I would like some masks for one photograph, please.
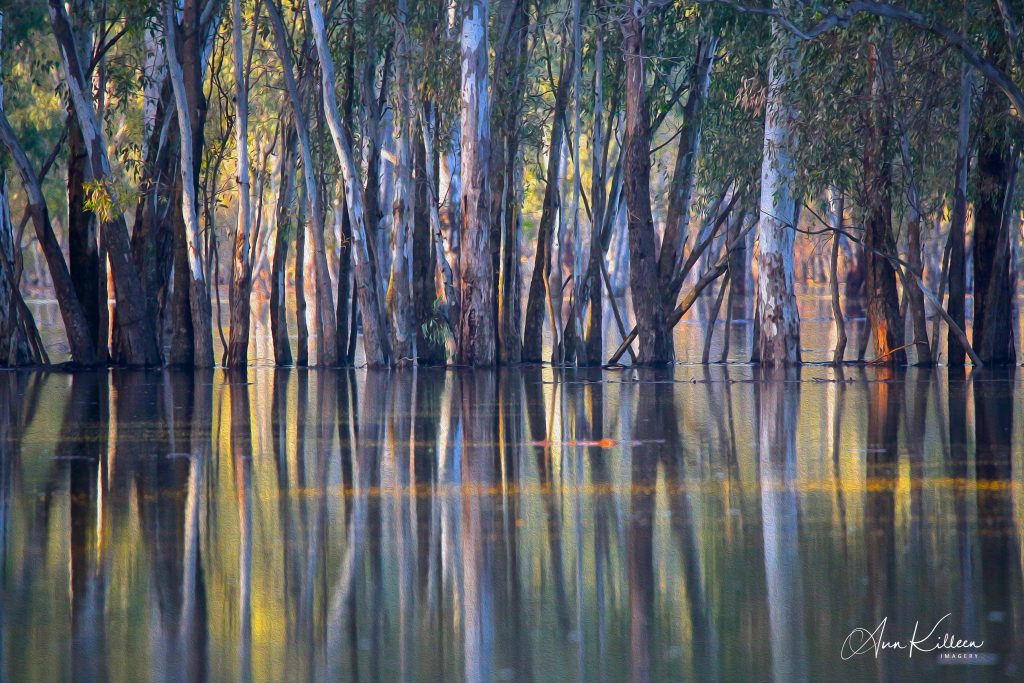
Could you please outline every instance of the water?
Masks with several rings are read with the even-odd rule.
[[[1024,677],[1023,603],[1024,427],[1016,373],[846,369],[844,374],[819,365],[767,380],[747,365],[648,370],[559,372],[546,367],[496,373],[431,370],[396,373],[253,369],[245,376],[206,372],[0,373],[0,680],[7,681],[606,681],[1000,681]],[[852,630],[885,624],[885,641],[907,641],[920,621],[920,635],[948,613],[938,632],[984,643],[971,663],[941,663],[933,653],[886,650],[842,660],[841,647]]]

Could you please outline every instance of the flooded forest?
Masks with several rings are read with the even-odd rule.
[[[1024,196],[1017,194],[1024,141],[1024,0],[0,0],[0,683],[430,681],[546,683],[1016,681],[1024,674],[1024,417],[1019,274],[1024,266]],[[913,649],[927,628],[931,650]]]

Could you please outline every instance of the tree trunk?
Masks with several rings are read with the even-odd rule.
[[[602,362],[603,346],[603,305],[601,271],[610,231],[605,231],[607,148],[602,120],[604,103],[604,49],[601,29],[599,26],[595,32],[596,47],[593,103],[592,166],[591,202],[592,206],[591,225],[592,229],[587,281],[582,284],[590,300],[579,304],[587,306],[585,346],[582,353],[576,353],[586,365],[598,365]]]
[[[462,225],[460,267],[460,315],[456,337],[458,363],[473,366],[492,366],[496,359],[496,337],[495,316],[492,301],[494,294],[493,267],[490,250],[490,220],[489,163],[490,149],[488,87],[488,0],[464,0],[461,45],[461,137]]]
[[[702,117],[718,42],[716,37],[701,37],[697,47],[697,56],[689,78],[689,93],[683,111],[684,118],[670,190],[664,237],[662,241],[658,264],[660,287],[667,297],[666,305],[671,306],[678,292],[670,291],[669,286],[683,262],[683,252],[687,237],[689,214],[695,168],[700,146]]]
[[[349,355],[350,339],[354,339],[356,333],[354,321],[350,328],[350,320],[354,307],[351,279],[352,261],[351,257],[352,229],[349,213],[344,205],[343,192],[341,195],[343,214],[341,220],[342,242],[339,246],[338,277],[338,286],[336,312],[337,334],[337,352],[339,364],[350,366],[354,358],[354,345],[353,353]],[[347,30],[347,56],[345,74],[344,116],[346,121],[352,121],[355,92],[355,12],[354,8],[355,0],[350,0]],[[351,136],[350,124],[345,128]]]
[[[906,363],[906,353],[903,349],[904,329],[896,283],[896,275],[890,260],[881,254],[896,256],[891,220],[892,183],[889,139],[892,133],[892,121],[876,44],[872,42],[869,55],[870,64],[871,92],[863,157],[864,186],[862,203],[867,265],[867,314],[874,341],[876,362],[902,365]]]
[[[956,177],[949,237],[950,247],[948,274],[948,288],[949,292],[947,311],[950,317],[962,329],[966,330],[966,265],[965,248],[967,209],[967,195],[970,158],[970,133],[972,94],[972,67],[964,62],[961,71],[957,148],[955,170]],[[955,339],[954,332],[950,329],[947,340],[947,363],[951,366],[964,366],[966,350]]]
[[[321,8],[318,0],[308,0],[309,12],[321,68],[325,113],[339,160],[346,188],[346,201],[352,225],[355,273],[363,322],[364,353],[369,367],[386,367],[391,357],[385,332],[384,318],[381,312],[379,279],[374,277],[372,259],[367,243],[368,237],[362,209],[363,205],[362,189],[359,182],[348,136],[341,124],[334,84],[334,67],[328,44]],[[323,232],[314,230],[317,251],[317,277],[329,286],[330,280],[323,248]],[[324,319],[325,335],[330,334],[330,344],[336,350],[334,335],[336,328],[333,309],[328,313],[321,311],[321,315],[329,315],[329,319]],[[329,304],[333,307],[330,289],[325,289],[320,309]],[[278,27],[281,18],[277,15],[274,32],[281,32],[279,42],[284,45],[283,27]],[[285,66],[286,79],[291,72],[290,63]],[[278,15],[275,7],[270,14]],[[330,363],[337,362],[335,357]]]
[[[294,128],[289,125],[282,137],[282,156],[280,163],[279,193],[277,197],[275,246],[271,276],[270,321],[276,366],[292,365],[292,357],[288,335],[286,298],[287,290],[286,275],[289,240],[292,232],[301,228],[292,218],[292,212],[295,207],[295,137]]]
[[[181,206],[180,198],[175,197],[176,182],[173,163],[179,155],[176,140],[180,138],[177,129],[177,121],[171,102],[171,84],[163,71],[160,75],[161,82],[155,89],[155,95],[148,87],[146,97],[154,97],[152,119],[147,125],[143,156],[144,164],[139,185],[143,189],[136,207],[131,244],[133,257],[150,315],[157,326],[159,342],[162,338],[163,326],[162,322],[168,295],[174,257],[174,221],[169,219],[170,213]],[[172,346],[169,360],[173,363],[178,347],[174,344],[177,340],[172,337]],[[192,343],[190,335],[186,344],[190,350]],[[146,109],[151,109],[147,98]]]
[[[398,133],[396,137],[397,158],[395,166],[395,195],[393,203],[392,246],[392,264],[387,297],[393,358],[396,365],[412,364],[414,357],[414,343],[416,338],[411,279],[411,252],[413,245],[416,193],[413,183],[414,162],[412,145],[417,129],[413,105],[414,93],[409,74],[409,54],[412,47],[407,25],[408,10],[406,0],[398,0],[395,22],[395,86],[398,103],[395,125]]]
[[[117,360],[128,365],[151,366],[160,364],[160,355],[153,322],[149,316],[138,274],[132,260],[128,233],[124,216],[120,214],[102,227],[102,239],[107,248],[114,278],[115,294],[119,311],[116,317]],[[93,179],[103,185],[113,207],[120,206],[117,190],[110,178],[110,164],[102,131],[91,96],[91,85],[86,81],[73,31],[63,4],[57,0],[49,0],[51,23],[60,51],[68,91],[84,140]],[[89,362],[96,360],[94,347]]]
[[[229,294],[230,316],[230,337],[227,352],[227,366],[232,367],[242,367],[247,364],[249,333],[251,278],[249,250],[251,226],[249,155],[248,146],[248,77],[245,71],[242,31],[243,20],[241,0],[232,0],[232,38],[234,53],[234,68],[236,119],[235,124],[237,161],[236,178],[238,185],[238,214],[233,248],[232,281]]]
[[[305,239],[309,226],[306,220],[299,220],[296,224],[296,247],[294,269],[293,268],[296,312],[297,334],[297,346],[296,365],[303,367],[307,366],[309,362],[309,335],[307,321],[307,308],[305,292]],[[304,182],[299,190],[299,218],[302,219],[306,211],[313,212],[308,196],[308,185]],[[304,165],[303,174],[307,173]]]
[[[88,154],[80,126],[74,115],[74,107],[69,105],[67,167],[67,192],[68,214],[67,234],[69,267],[71,276],[96,346],[98,363],[106,359],[107,329],[101,330],[101,306],[106,306],[106,283],[104,279],[102,295],[100,291],[100,263],[96,216],[85,208],[86,198],[85,184],[89,180],[88,167]],[[69,3],[70,15],[79,45],[86,53],[79,53],[79,60],[86,64],[93,43],[87,4],[80,1]]]
[[[563,139],[564,128],[562,122],[567,104],[574,59],[572,51],[567,51],[557,86],[552,119],[552,128],[548,150],[545,192],[537,234],[533,270],[527,303],[523,336],[522,361],[527,362],[539,362],[541,358],[546,299],[546,283],[550,273],[553,231],[560,204],[559,181],[559,157]]]
[[[518,172],[519,164],[523,98],[526,83],[528,23],[527,0],[502,0],[497,25],[501,27],[500,39],[495,52],[494,102],[491,118],[493,122],[491,156],[491,254],[494,271],[495,311],[498,328],[498,358],[503,363],[518,363],[522,356],[519,248],[521,215],[519,199],[522,179]]]
[[[72,359],[76,364],[93,365],[97,360],[94,338],[58,242],[54,233],[42,190],[25,152],[16,138],[3,110],[0,106],[0,138],[6,147],[21,175],[27,200],[27,210],[32,219],[39,244],[47,263],[67,336]]]
[[[6,176],[0,171],[0,367],[17,367],[42,362],[42,358],[36,358],[30,332],[36,327],[21,296],[15,272],[15,247],[13,227],[11,220]],[[3,92],[0,84],[0,111],[2,111]],[[2,37],[2,25],[3,17],[0,13],[0,37]],[[2,74],[2,60],[0,60],[0,74]]]
[[[655,236],[650,199],[650,134],[648,105],[646,99],[645,70],[643,52],[643,34],[642,5],[634,0],[627,0],[624,4],[625,15],[622,25],[624,40],[623,49],[626,66],[626,118],[623,148],[624,160],[624,187],[628,216],[630,263],[630,283],[639,336],[639,352],[637,360],[639,364],[670,363],[674,357],[671,335],[667,325],[664,298],[659,290]]]
[[[844,316],[840,300],[840,286],[838,268],[838,260],[845,216],[845,197],[843,193],[832,189],[829,194],[829,200],[832,209],[835,232],[833,233],[832,240],[830,268],[830,282],[831,304],[837,339],[833,355],[832,364],[836,366],[842,365],[847,344],[847,335]]]
[[[1005,197],[1013,191],[1009,186],[1015,163],[1012,157],[1008,132],[1010,115],[1005,100],[996,87],[986,83],[982,104],[981,127],[978,138],[977,177],[973,185],[974,227],[973,271],[974,297],[973,343],[985,365],[1015,363],[1010,313],[1012,296],[1006,264],[997,262],[997,251],[1007,239],[1008,222],[1004,220]]]
[[[415,311],[417,362],[422,365],[437,365],[445,363],[445,349],[434,334],[428,334],[428,323],[433,319],[435,303],[438,299],[436,284],[437,265],[435,259],[433,238],[431,230],[431,207],[432,197],[429,184],[427,165],[435,162],[428,158],[421,129],[415,148],[415,187],[416,195],[414,215],[413,252],[413,295]]]
[[[758,227],[757,256],[758,260],[756,334],[755,356],[763,366],[774,367],[797,364],[801,362],[799,317],[794,290],[794,241],[798,200],[795,185],[796,173],[792,157],[799,144],[796,126],[797,111],[788,98],[787,88],[790,81],[798,77],[799,67],[795,42],[784,29],[773,23],[772,32],[776,45],[770,61],[761,179],[760,214]],[[782,11],[788,8],[787,0],[775,0],[773,6]]]
[[[193,332],[193,366],[198,367],[212,367],[214,363],[212,331],[212,312],[205,276],[202,235],[198,222],[195,166],[192,115],[187,97],[182,62],[179,58],[177,40],[178,27],[174,14],[174,4],[165,2],[165,45],[167,52],[168,71],[170,76],[177,113],[180,142],[179,146],[182,195],[182,216],[184,220],[189,273],[188,284],[189,300]],[[193,41],[192,48],[199,43]]]
[[[895,118],[899,133],[900,153],[905,179],[907,200],[909,207],[907,223],[908,254],[907,259],[909,267],[918,277],[923,278],[921,231],[922,215],[917,181],[910,152],[909,134],[903,113],[899,111]],[[910,278],[904,295],[909,304],[914,331],[914,343],[916,351],[916,364],[922,366],[931,366],[933,362],[928,334],[924,295],[915,278]],[[887,44],[883,46],[881,69],[886,87],[895,74],[892,61],[891,47]],[[886,100],[891,101],[886,91]]]

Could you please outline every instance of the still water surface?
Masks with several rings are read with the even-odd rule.
[[[0,680],[29,683],[57,681],[693,681],[1008,681],[1024,679],[1022,586],[1024,509],[1024,422],[1015,373],[861,369],[813,367],[767,380],[747,365],[653,371],[562,371],[537,367],[498,373],[430,370],[396,373],[251,369],[246,376],[207,372],[0,373]],[[841,645],[854,628],[874,629],[886,617],[885,640],[908,640],[918,620],[922,632],[948,613],[939,632],[984,643],[974,664],[940,663],[935,654],[892,650],[841,659]]]

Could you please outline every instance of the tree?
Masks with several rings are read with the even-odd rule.
[[[231,313],[230,326],[230,338],[227,354],[228,367],[240,367],[247,364],[249,332],[251,278],[250,265],[250,238],[252,217],[250,201],[250,185],[248,135],[249,126],[248,99],[248,76],[245,71],[243,44],[243,21],[241,0],[232,0],[232,39],[234,52],[235,95],[237,120],[235,124],[237,156],[238,214],[234,242],[232,266],[232,283],[229,296]]]
[[[798,197],[795,186],[794,150],[799,145],[795,120],[797,112],[788,98],[787,84],[800,73],[795,40],[779,27],[773,26],[774,49],[771,57],[765,113],[764,150],[761,177],[760,213],[757,237],[758,272],[756,301],[757,321],[755,358],[766,366],[782,366],[800,363],[800,332],[794,285],[794,243]],[[775,8],[784,7],[785,0],[775,0]]]
[[[492,301],[494,295],[493,266],[490,249],[490,213],[489,168],[490,146],[488,91],[488,0],[464,0],[461,39],[461,113],[462,247],[460,269],[460,289],[461,310],[456,336],[458,363],[474,366],[492,366],[496,359],[496,337],[495,316]]]
[[[667,325],[664,301],[658,286],[654,228],[650,200],[650,136],[649,113],[646,97],[644,54],[644,25],[642,15],[646,8],[642,3],[626,0],[622,25],[624,58],[626,66],[625,90],[626,104],[626,118],[623,148],[624,160],[624,193],[627,205],[630,258],[630,284],[639,332],[639,351],[637,362],[641,364],[671,363],[674,356],[671,336]]]

